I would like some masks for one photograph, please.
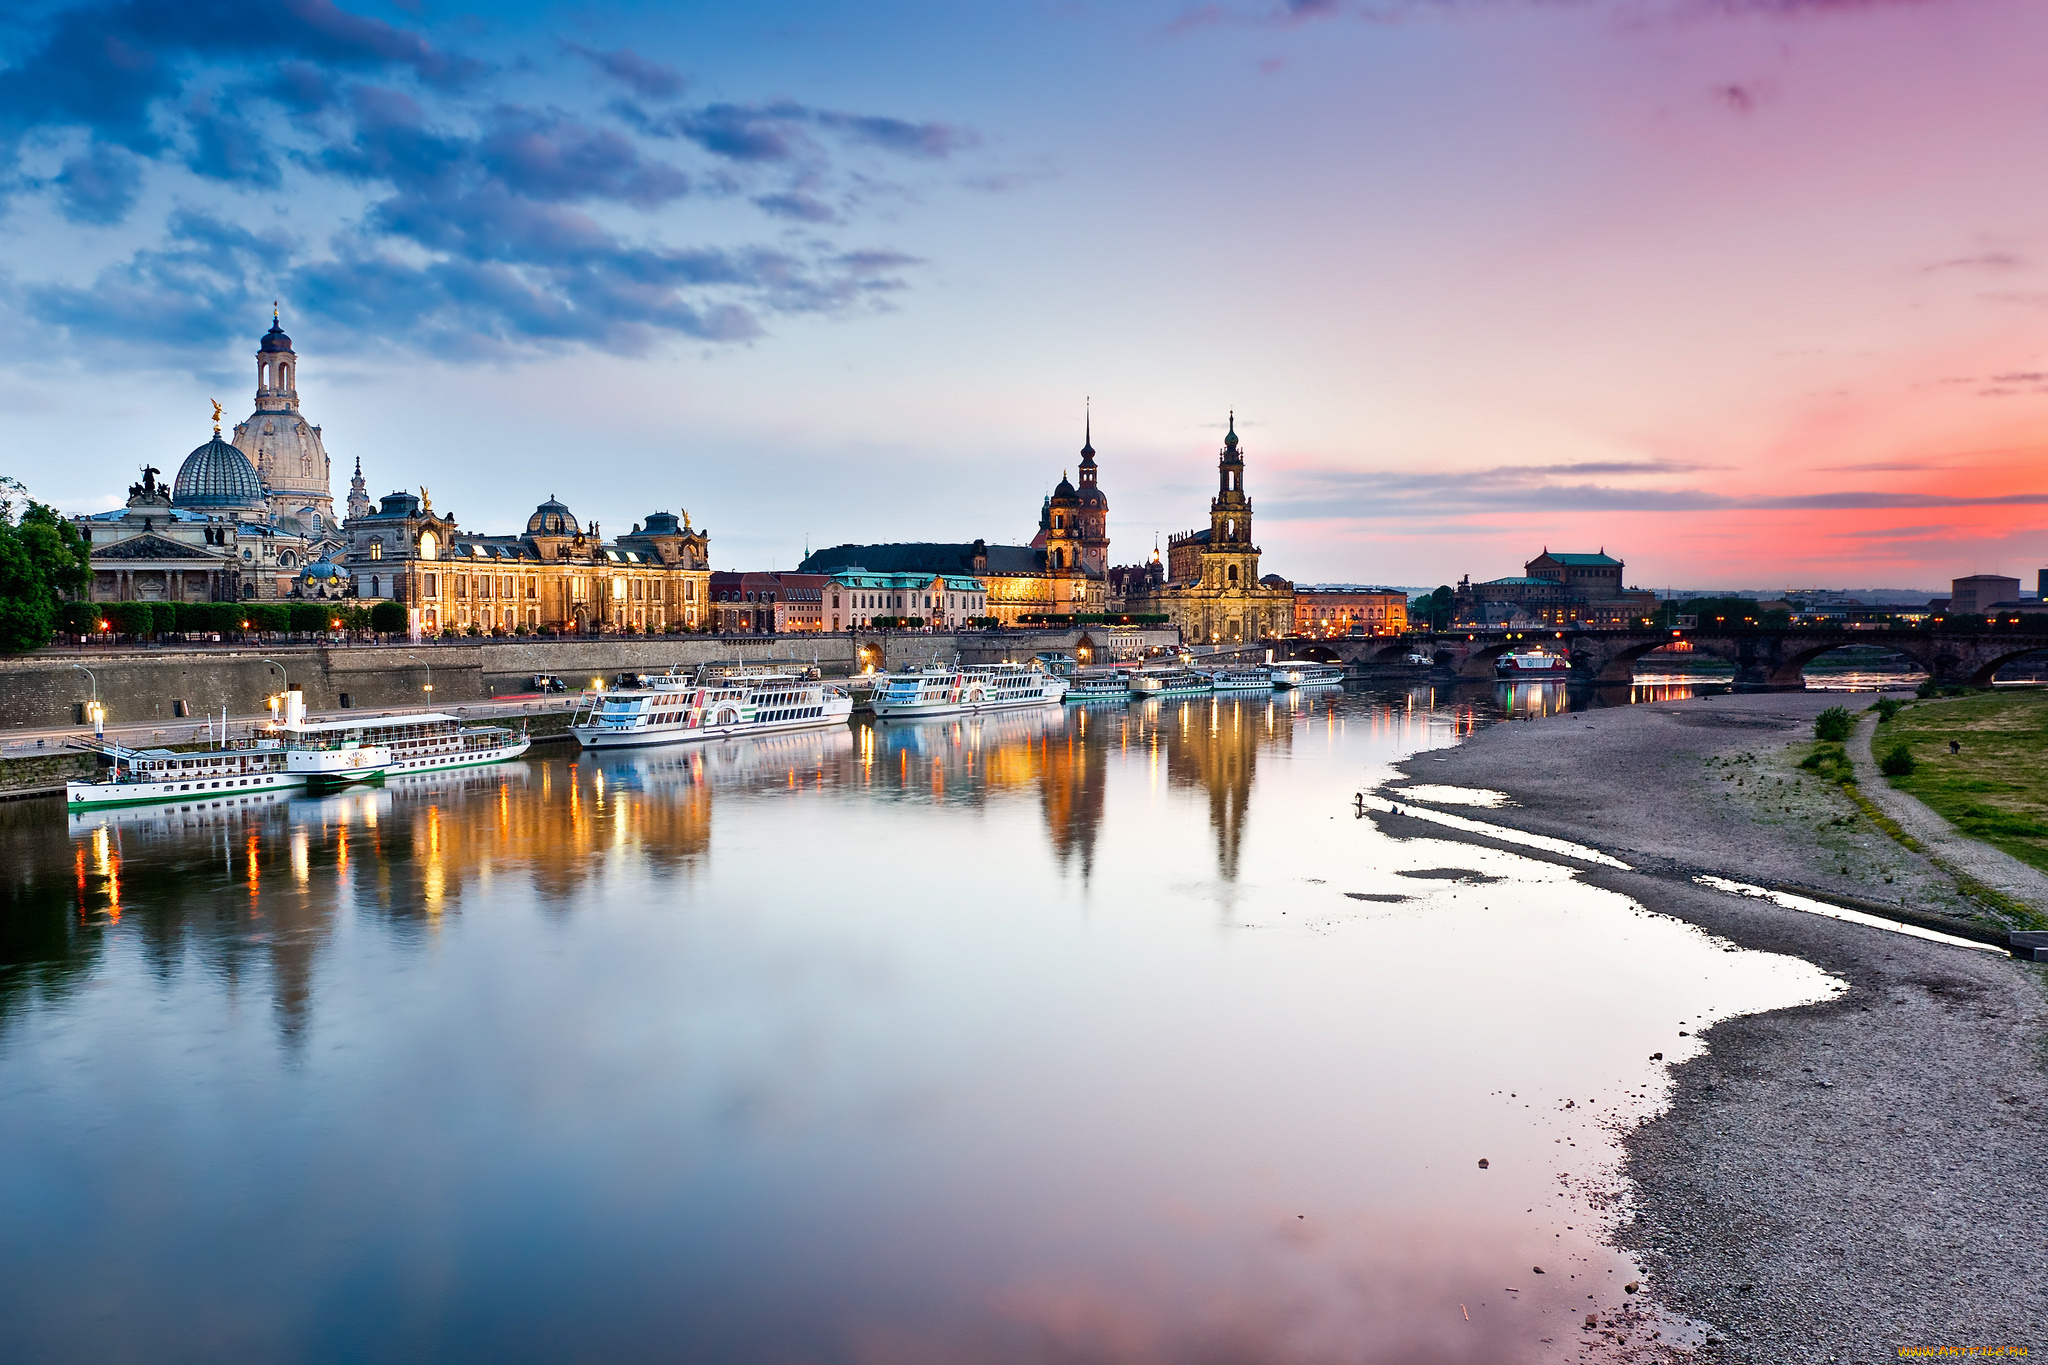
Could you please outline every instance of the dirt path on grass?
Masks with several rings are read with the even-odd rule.
[[[1877,716],[1864,715],[1846,747],[1855,769],[1859,788],[1868,799],[1936,857],[2039,913],[2048,913],[2048,875],[2001,850],[1958,831],[1954,825],[1912,795],[1893,787],[1878,769],[1874,753],[1874,737],[1878,728]]]

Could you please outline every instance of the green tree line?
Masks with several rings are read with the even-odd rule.
[[[57,626],[58,611],[65,598],[82,592],[90,580],[89,551],[75,528],[52,508],[29,499],[23,485],[11,477],[0,476],[0,652],[20,652],[48,645]]]
[[[78,635],[115,634],[142,638],[175,634],[316,633],[337,630],[394,633],[408,629],[405,609],[393,601],[364,606],[337,602],[264,603],[140,601],[103,603],[63,602],[56,609],[57,625],[67,633]]]

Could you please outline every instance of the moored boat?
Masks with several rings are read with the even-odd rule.
[[[579,743],[589,749],[641,747],[819,728],[844,724],[853,709],[852,697],[845,689],[791,673],[758,669],[743,669],[717,676],[707,670],[694,677],[676,673],[648,676],[639,687],[590,694],[572,719],[570,730]]]
[[[877,719],[895,719],[1046,705],[1061,702],[1068,690],[1068,682],[1036,665],[1002,664],[963,666],[927,665],[884,675],[877,682],[870,701]]]
[[[1128,700],[1131,694],[1127,673],[1116,669],[1079,670],[1071,677],[1064,699],[1071,703],[1106,701],[1111,702],[1123,702]]]
[[[1270,691],[1272,687],[1271,670],[1265,665],[1239,665],[1208,670],[1215,691]]]
[[[1337,665],[1298,660],[1275,665],[1271,670],[1271,684],[1274,688],[1287,689],[1342,684],[1345,671]]]
[[[500,763],[522,756],[532,742],[525,732],[501,726],[470,726],[457,716],[437,712],[368,716],[316,722],[306,720],[302,694],[290,691],[287,695],[286,720],[264,728],[288,749],[306,755],[294,781],[301,786],[318,773],[324,787],[352,764],[359,772],[371,767],[380,751],[382,776],[392,776]]]
[[[1531,650],[1527,651],[1511,651],[1500,656],[1496,661],[1496,677],[1520,681],[1529,680],[1561,679],[1569,674],[1571,665],[1568,657]]]
[[[1129,681],[1129,690],[1132,698],[1149,699],[1177,696],[1208,694],[1214,690],[1213,682],[1208,674],[1185,668],[1145,670],[1133,674]]]
[[[304,777],[288,771],[285,745],[274,738],[197,751],[181,751],[165,748],[133,749],[110,743],[98,749],[112,764],[105,774],[93,780],[74,780],[66,783],[66,805],[74,811],[107,807],[208,800],[257,792],[278,792],[304,785]]]

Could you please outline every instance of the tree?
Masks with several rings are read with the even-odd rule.
[[[65,596],[82,592],[90,582],[89,552],[75,528],[51,508],[27,498],[24,486],[12,478],[0,475],[0,651],[18,652],[47,646],[57,625],[59,606]],[[17,521],[16,498],[24,504]]]
[[[369,610],[368,624],[370,629],[387,634],[404,632],[408,625],[406,607],[394,601],[385,601],[374,604]]]
[[[1410,615],[1412,619],[1434,630],[1447,630],[1454,620],[1456,607],[1456,593],[1449,585],[1441,585],[1432,592],[1416,598],[1410,605]]]

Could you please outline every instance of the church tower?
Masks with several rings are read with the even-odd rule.
[[[274,518],[294,518],[305,534],[316,538],[332,531],[334,521],[329,462],[318,426],[308,425],[300,411],[297,388],[298,360],[291,339],[282,329],[275,307],[272,327],[260,340],[257,356],[257,384],[255,410],[249,419],[235,427],[234,444],[251,460],[266,485],[269,507]]]
[[[1252,510],[1243,490],[1244,468],[1243,454],[1234,427],[1234,410],[1219,460],[1219,493],[1212,499],[1210,533],[1202,552],[1202,584],[1214,588],[1248,588],[1257,586],[1259,552],[1251,537]]]
[[[351,521],[371,514],[372,504],[368,496],[358,456],[356,462],[346,506],[346,518]]]
[[[1046,503],[1042,521],[1046,569],[1056,572],[1077,572],[1082,565],[1081,503],[1076,489],[1064,473]]]
[[[1079,564],[1092,576],[1104,576],[1108,570],[1109,540],[1107,530],[1107,497],[1099,488],[1096,453],[1092,445],[1092,412],[1084,420],[1084,445],[1080,451],[1079,484],[1076,494],[1080,527]]]

